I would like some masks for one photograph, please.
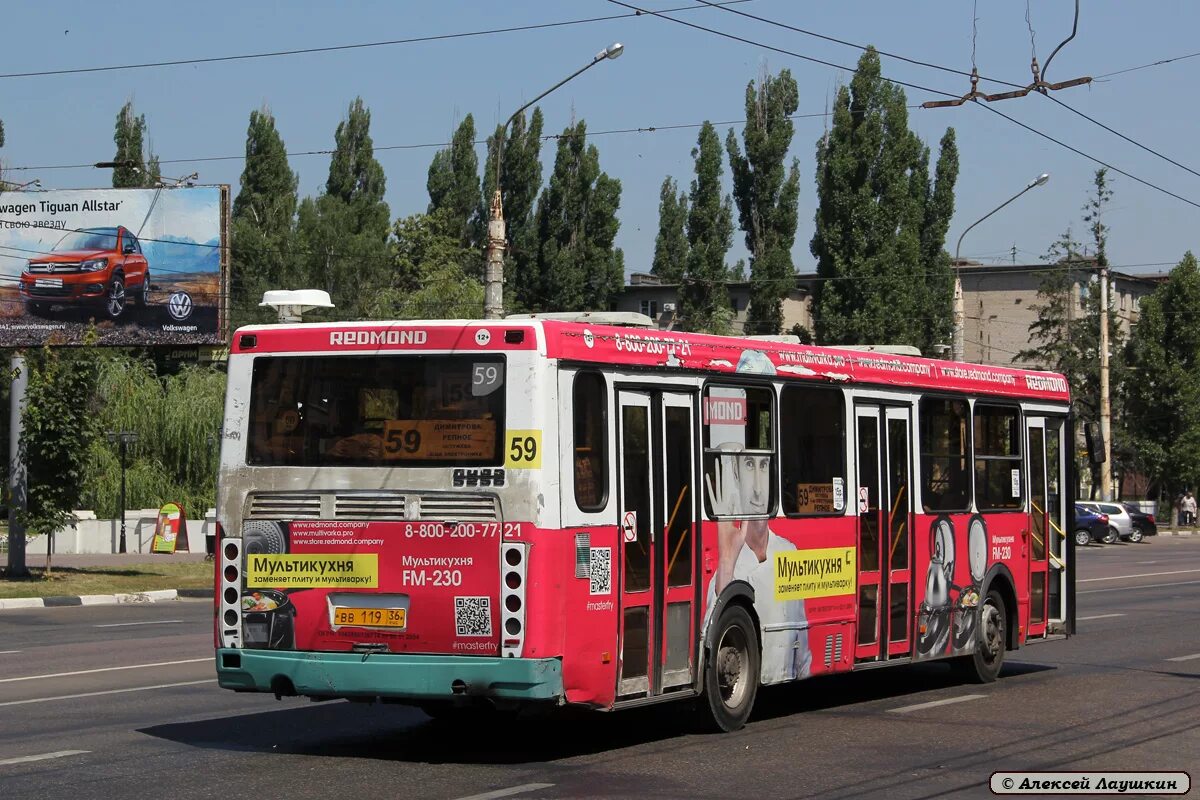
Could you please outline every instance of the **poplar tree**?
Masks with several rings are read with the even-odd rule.
[[[598,148],[586,143],[586,123],[580,120],[576,125],[567,127],[559,139],[554,171],[538,202],[537,213],[538,237],[538,294],[531,310],[561,311],[609,309],[623,285],[624,265],[622,250],[613,246],[619,223],[616,215],[620,201],[621,183],[600,170]]]
[[[245,149],[245,164],[240,180],[240,190],[233,203],[231,212],[232,254],[230,283],[231,305],[235,325],[272,320],[272,315],[257,307],[263,292],[268,289],[301,288],[292,250],[297,203],[298,178],[289,166],[285,144],[276,127],[275,119],[266,105],[250,114]]]
[[[1200,267],[1190,250],[1152,295],[1141,299],[1139,321],[1132,333],[1128,349],[1129,371],[1121,389],[1126,401],[1129,448],[1134,454],[1135,465],[1149,475],[1160,494],[1172,498],[1185,489],[1200,485],[1200,306]]]
[[[692,151],[695,164],[695,176],[691,183],[688,207],[686,275],[681,295],[681,313],[688,330],[727,334],[732,315],[726,283],[730,275],[725,259],[733,239],[732,205],[728,194],[723,198],[721,193],[722,155],[720,138],[714,126],[707,120],[701,127],[696,146]],[[793,206],[793,237],[794,233],[794,210]],[[759,317],[757,325],[764,324]]]
[[[904,90],[882,77],[878,54],[870,47],[861,57],[853,80],[837,92],[831,128],[817,141],[817,208],[811,252],[817,259],[819,276],[814,305],[817,340],[823,344],[909,344],[925,350],[948,339],[952,325],[953,271],[943,245],[953,208],[959,157],[952,129],[942,137],[934,180],[929,177],[930,152],[909,129]]]
[[[356,319],[366,317],[375,305],[375,294],[392,286],[392,254],[389,246],[390,212],[383,199],[386,181],[383,169],[374,156],[370,129],[370,113],[360,97],[350,104],[347,116],[338,126],[335,135],[335,147],[324,192],[317,198],[304,198],[299,207],[297,217],[298,256],[303,259],[306,288],[321,288],[329,292],[336,307],[326,314],[329,319]]]
[[[142,188],[155,186],[159,177],[159,165],[157,156],[150,154],[148,159],[145,152],[146,121],[145,116],[135,114],[132,99],[122,107],[116,118],[114,137],[116,152],[113,160],[120,165],[112,170],[112,188]]]
[[[510,309],[529,311],[539,301],[540,281],[538,273],[538,230],[534,212],[542,182],[541,146],[544,121],[540,107],[535,107],[527,124],[523,113],[513,121],[504,141],[500,180],[507,244],[505,263],[505,303]],[[501,133],[498,125],[496,133],[488,139],[488,156],[484,173],[480,215],[484,223],[484,235],[496,184],[496,144]]]
[[[486,231],[486,223],[481,231],[480,209],[479,205],[480,185],[478,170],[478,158],[475,151],[475,127],[472,115],[468,114],[455,130],[450,147],[436,153],[428,170],[427,189],[430,199],[428,214],[437,221],[464,246],[481,244]]]
[[[686,267],[688,251],[687,227],[688,207],[687,194],[679,191],[677,183],[668,175],[664,180],[660,190],[659,223],[651,272],[665,282],[674,284],[681,283]]]
[[[798,161],[794,158],[786,172],[784,165],[793,135],[793,124],[790,117],[798,107],[798,88],[789,70],[784,69],[776,77],[765,73],[747,86],[745,98],[746,125],[743,131],[744,156],[732,128],[728,132],[726,143],[733,180],[733,196],[738,208],[739,221],[750,256],[751,301],[746,328],[748,334],[778,334],[782,326],[782,300],[794,283],[794,269],[790,251],[795,239],[799,185]]]

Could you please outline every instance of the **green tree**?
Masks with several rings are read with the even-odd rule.
[[[120,165],[112,170],[112,184],[114,188],[141,188],[156,186],[159,175],[158,157],[152,154],[147,157],[145,141],[146,133],[145,115],[137,115],[134,110],[133,101],[128,100],[116,117],[114,136],[116,148],[114,159]]]
[[[396,281],[392,287],[377,295],[375,305],[369,309],[370,317],[402,319],[477,318],[482,314],[483,286],[474,274],[478,260],[478,251],[464,245],[448,231],[448,226],[433,215],[417,214],[396,221],[393,231],[396,254]]]
[[[468,114],[456,129],[449,148],[436,153],[428,170],[427,187],[430,198],[428,212],[431,217],[449,225],[448,232],[457,237],[462,246],[482,245],[482,237],[486,234],[485,226],[481,228],[480,184],[475,146],[475,127],[472,115]],[[478,265],[482,269],[482,259]]]
[[[947,340],[952,327],[953,271],[943,243],[954,208],[954,187],[959,167],[955,133],[949,128],[942,138],[933,181],[929,174],[930,152],[909,129],[904,90],[881,77],[878,53],[869,48],[859,60],[858,70],[848,86],[840,87],[834,104],[832,125],[817,143],[817,183],[818,205],[810,250],[818,262],[819,281],[814,298],[815,334],[822,344],[886,343],[914,345],[924,350]]]
[[[540,156],[544,120],[540,108],[535,107],[527,124],[523,113],[512,122],[508,135],[504,137],[500,179],[503,212],[506,225],[507,251],[505,261],[506,290],[505,303],[511,309],[521,311],[533,310],[534,304],[540,301],[540,280],[538,272],[538,228],[535,216],[535,208],[542,182],[542,167]],[[496,133],[488,139],[488,157],[483,179],[482,201],[480,215],[485,222],[490,218],[490,208],[496,185],[496,145],[501,132],[498,125]]]
[[[374,157],[370,131],[370,112],[359,97],[350,104],[347,117],[338,125],[335,135],[335,148],[324,193],[316,198],[304,198],[297,211],[297,250],[303,262],[303,279],[307,288],[320,288],[329,292],[336,307],[324,316],[335,319],[362,319],[375,305],[375,294],[391,286],[393,259],[388,239],[390,231],[390,213],[384,198],[386,180],[382,167]]]
[[[215,470],[218,442],[209,443],[209,437],[216,438],[222,424],[225,377],[222,371],[205,366],[188,366],[171,375],[160,374],[150,360],[134,355],[115,353],[100,362],[92,414],[100,431],[130,431],[138,433],[138,442],[128,450],[126,474],[126,506],[131,509],[160,507],[167,502],[181,503],[191,518],[200,518],[215,502]],[[97,436],[88,443],[82,479],[82,499],[102,518],[118,518],[120,468],[118,449],[103,436]]]
[[[732,316],[726,283],[731,274],[725,260],[733,238],[732,205],[728,195],[721,197],[722,154],[720,138],[714,126],[707,120],[702,126],[692,153],[695,165],[695,176],[691,183],[688,206],[686,276],[680,298],[683,321],[689,330],[713,333],[727,333]]]
[[[1129,369],[1121,388],[1125,403],[1129,449],[1135,454],[1135,465],[1151,477],[1152,485],[1171,499],[1185,489],[1200,485],[1200,267],[1190,250],[1153,294],[1141,300],[1139,322],[1133,330],[1127,350]]]
[[[666,283],[680,283],[686,270],[688,250],[687,232],[688,204],[686,193],[680,192],[674,179],[667,175],[660,190],[659,228],[656,240],[651,272]]]
[[[73,510],[79,507],[88,444],[95,439],[99,429],[94,407],[98,361],[90,348],[68,349],[47,346],[38,356],[27,359],[26,364],[31,370],[22,422],[23,427],[19,447],[27,478],[27,506],[19,515],[29,534],[48,536],[46,570],[48,574],[52,568],[53,537],[56,531],[73,521]],[[24,572],[23,566],[14,572]]]
[[[269,109],[265,106],[250,113],[245,150],[246,158],[240,181],[241,188],[232,206],[232,223],[231,308],[235,325],[273,321],[272,316],[257,306],[266,289],[298,288],[292,244],[298,199],[297,194],[298,178],[289,166],[285,145]]]
[[[790,289],[795,275],[790,250],[795,240],[799,186],[798,160],[793,159],[787,171],[784,166],[793,135],[793,124],[790,118],[798,106],[798,88],[789,70],[785,69],[774,77],[764,72],[756,82],[748,84],[745,95],[746,124],[743,132],[744,156],[732,128],[728,132],[726,143],[733,180],[733,194],[750,259],[751,300],[746,327],[747,333],[778,334],[782,326],[782,300]]]
[[[621,183],[600,170],[598,148],[586,143],[586,123],[581,121],[565,130],[559,139],[554,171],[538,202],[538,294],[532,310],[563,311],[608,309],[623,285],[624,267],[622,250],[612,247],[620,223],[616,215],[620,201]]]

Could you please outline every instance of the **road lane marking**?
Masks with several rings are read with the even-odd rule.
[[[48,674],[0,679],[0,683],[14,682],[31,680],[72,676],[142,668],[166,666],[213,661],[213,656],[202,658],[121,666]]]
[[[150,621],[146,621],[119,623],[99,624],[94,625],[95,628],[109,628],[133,626],[169,624],[176,624],[183,623],[183,620],[154,620]]]
[[[1111,613],[1109,614],[1104,614],[1077,618],[1077,621],[1085,621],[1125,616],[1125,613]]]
[[[66,750],[34,755],[26,756],[0,760],[0,766],[40,761],[90,753],[92,751],[80,750]]]
[[[1188,655],[1175,657],[1166,659],[1168,661],[1175,662],[1179,662],[1200,659],[1200,653]]]
[[[1078,595],[1095,593],[1125,591],[1135,591],[1153,588],[1160,588],[1200,584],[1200,580],[1189,581],[1159,584],[1153,584],[1128,587],[1121,587],[1091,590],[1077,592]]]
[[[987,697],[987,695],[979,694],[972,694],[955,697],[897,708],[887,710],[892,713],[906,713],[944,705],[953,704]]]
[[[1200,569],[1183,570],[1156,572],[1125,575],[1085,579],[1079,579],[1077,582],[1081,583],[1119,580],[1146,577],[1181,574],[1196,573],[1200,572]]]
[[[18,650],[7,650],[3,651],[0,651],[0,655],[7,654],[15,654],[23,652],[24,651]]]
[[[531,783],[508,788],[496,790],[489,792],[457,798],[455,800],[494,800],[498,798],[510,797],[519,794],[552,787],[555,784],[547,783]]]
[[[216,678],[200,680],[156,685],[73,694],[60,696],[37,698],[14,701],[0,702],[0,707],[12,706],[75,699],[134,692],[198,685],[218,682]]]

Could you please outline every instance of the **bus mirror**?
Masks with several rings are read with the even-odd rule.
[[[1102,464],[1106,460],[1104,442],[1098,427],[1095,423],[1089,422],[1084,423],[1084,431],[1088,457],[1089,462],[1095,465]]]

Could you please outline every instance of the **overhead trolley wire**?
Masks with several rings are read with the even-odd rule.
[[[1060,106],[1093,124],[1131,144],[1199,178],[1199,172],[1136,140],[1076,109],[1067,103],[1048,93],[1038,92]],[[866,46],[807,30],[792,25],[737,9],[724,7],[709,0],[695,0],[706,6],[777,27],[851,47],[863,51],[868,50]],[[933,63],[909,58],[905,56],[876,49],[880,55],[912,64],[970,77],[970,73]],[[976,75],[979,79],[1017,88],[1025,88],[1021,85],[980,75]]]
[[[622,0],[606,0],[616,5],[635,10],[688,27],[771,51],[855,73],[857,69],[848,67],[808,56],[753,40],[669,16],[665,13],[641,9]],[[1199,209],[1200,204],[1112,165],[1040,130],[1017,120],[996,109],[992,104],[982,104],[985,108],[1003,118],[1007,121],[1128,178]],[[887,78],[892,83],[947,97],[956,97],[952,93],[896,79]]]
[[[639,16],[637,12],[544,23],[538,23],[498,28],[379,41],[263,52],[126,64],[8,73],[0,73],[0,79],[6,79],[69,75],[176,66],[240,61],[309,54],[345,51],[466,38],[588,24]],[[665,9],[671,12],[693,11],[702,7],[691,5]],[[725,3],[745,3],[753,0],[725,0]]]

